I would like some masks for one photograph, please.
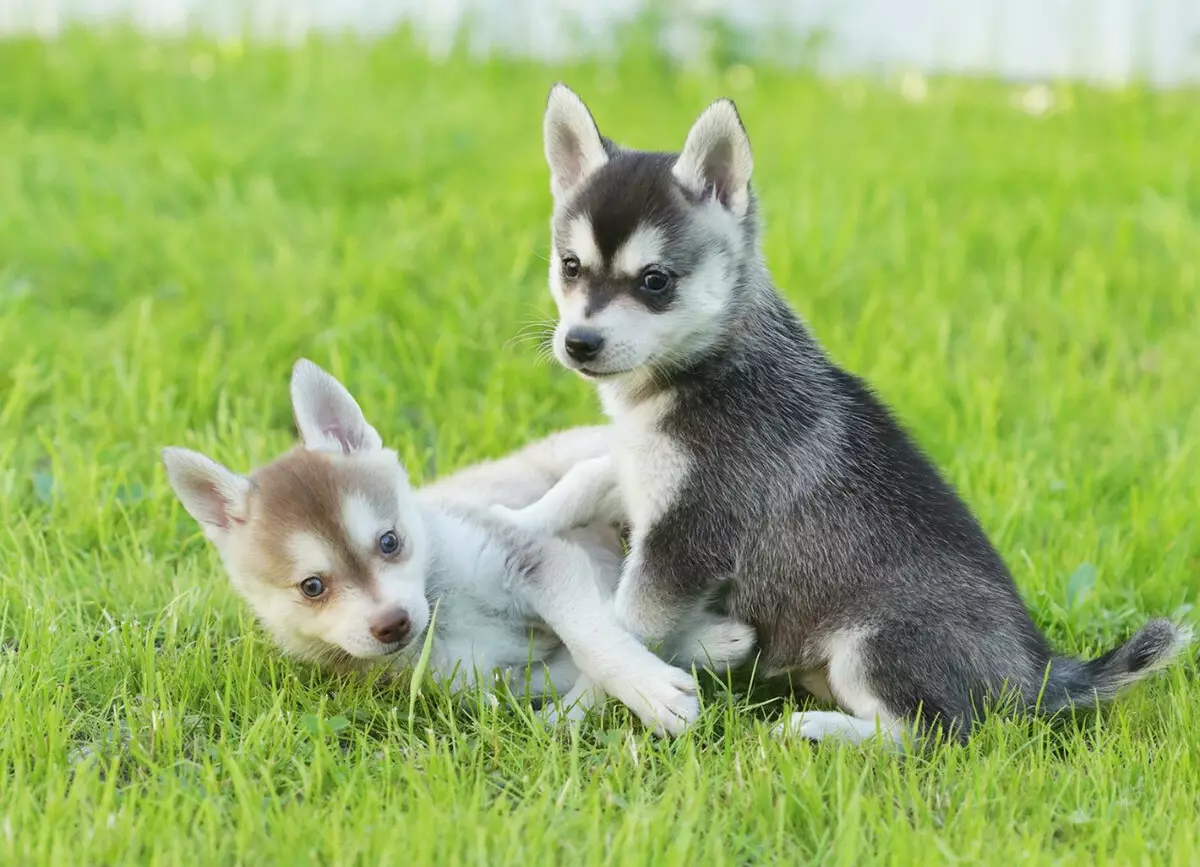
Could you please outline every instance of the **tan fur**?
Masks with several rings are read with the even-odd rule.
[[[311,451],[298,447],[251,474],[252,488],[248,501],[247,535],[264,579],[281,587],[294,586],[296,565],[292,560],[290,541],[295,533],[316,534],[336,561],[332,574],[322,576],[333,595],[341,582],[350,582],[369,592],[374,592],[375,579],[371,559],[375,552],[362,550],[351,541],[335,507],[347,493],[360,495],[368,501],[377,514],[391,516],[398,525],[399,515],[395,492],[395,468],[359,457],[352,462],[333,452]],[[403,558],[408,547],[402,547],[399,557]]]

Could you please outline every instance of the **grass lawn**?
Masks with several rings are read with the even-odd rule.
[[[562,76],[589,101],[603,130],[628,144],[676,149],[700,108],[721,93],[736,97],[754,142],[768,256],[778,280],[838,360],[873,381],[963,491],[1008,560],[1037,620],[1063,650],[1096,655],[1156,613],[1194,622],[1200,575],[1197,361],[1200,356],[1200,182],[1195,163],[1200,117],[1195,95],[1063,90],[1043,118],[1014,109],[1012,89],[984,82],[933,80],[920,103],[882,85],[745,69],[680,72],[638,53],[611,66],[552,69],[521,63],[428,62],[399,38],[369,48],[326,41],[294,50],[73,35],[56,44],[0,42],[0,863],[11,864],[647,863],[656,865],[1033,863],[1195,865],[1200,859],[1200,694],[1195,656],[1077,730],[992,721],[971,745],[914,758],[770,739],[770,711],[715,693],[699,727],[676,742],[654,742],[618,707],[578,731],[544,732],[513,713],[463,710],[443,696],[367,679],[339,679],[282,659],[256,630],[192,521],[175,502],[157,460],[161,445],[190,445],[242,469],[271,457],[293,441],[285,382],[294,358],[307,354],[346,382],[418,480],[515,447],[553,429],[601,417],[589,387],[537,357],[536,328],[553,314],[545,283],[549,194],[539,132],[547,87]]]

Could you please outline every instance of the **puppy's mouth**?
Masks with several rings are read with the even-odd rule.
[[[389,659],[396,656],[406,649],[412,643],[408,641],[395,642],[382,646],[375,650],[354,652],[341,647],[337,648],[348,657],[363,663],[369,663]]]
[[[385,645],[386,649],[380,655],[385,658],[390,658],[401,654],[406,651],[420,651],[425,643],[428,630],[428,626],[424,626],[419,632],[413,632],[400,641]]]
[[[629,372],[626,370],[597,370],[585,367],[575,367],[576,372],[589,379],[602,379],[614,377]]]

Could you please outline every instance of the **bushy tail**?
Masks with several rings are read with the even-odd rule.
[[[1052,661],[1040,704],[1043,713],[1054,713],[1071,707],[1088,708],[1111,700],[1124,688],[1167,666],[1191,644],[1192,630],[1165,619],[1156,619],[1149,622],[1126,642],[1095,659],[1087,661],[1059,658]]]

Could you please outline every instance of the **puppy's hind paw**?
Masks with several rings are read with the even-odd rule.
[[[903,726],[899,723],[873,719],[865,719],[834,711],[807,711],[795,713],[787,720],[776,726],[772,733],[777,738],[796,736],[814,742],[829,741],[840,741],[857,745],[878,739],[885,748],[900,751],[904,750]]]
[[[734,620],[718,620],[704,625],[687,637],[677,656],[682,664],[721,670],[738,666],[747,661],[753,653],[757,638],[756,630],[751,626]]]

